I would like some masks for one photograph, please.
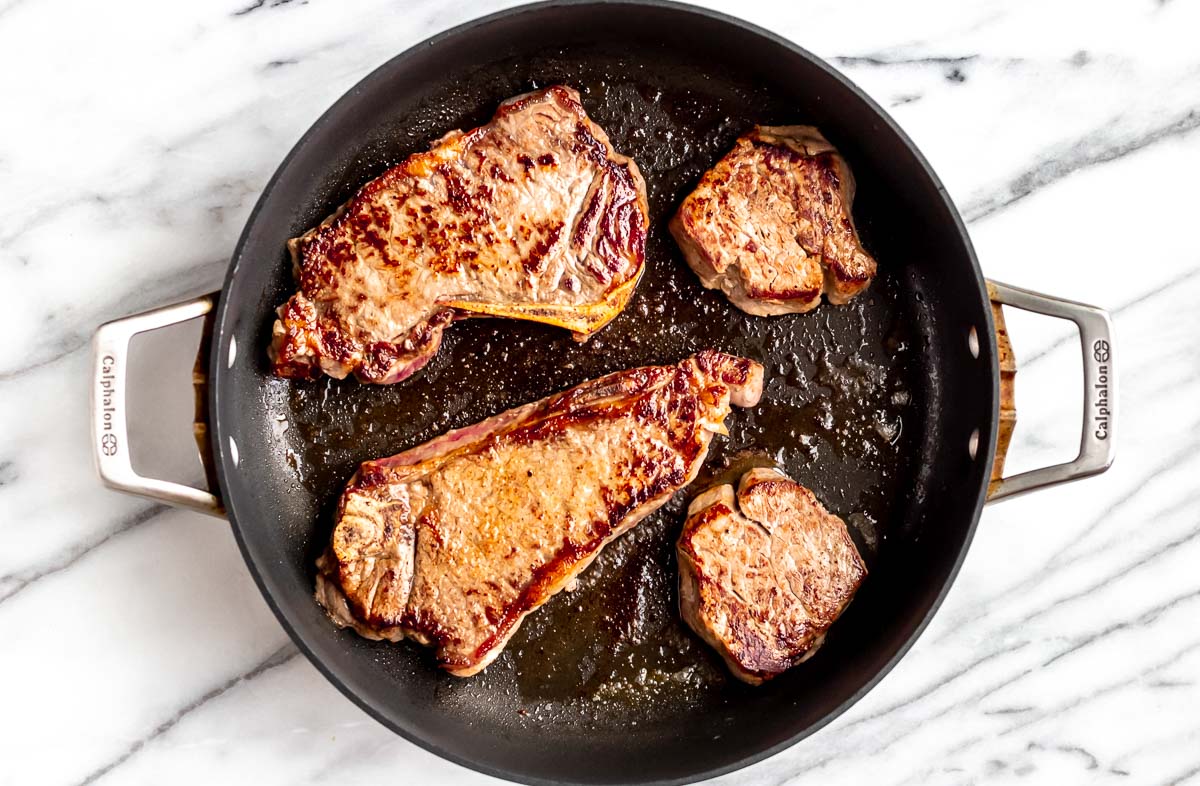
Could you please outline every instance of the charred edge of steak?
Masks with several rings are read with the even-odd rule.
[[[279,308],[269,352],[273,374],[285,378],[313,380],[324,374],[341,380],[351,373],[363,383],[390,384],[404,380],[424,367],[438,353],[444,328],[455,318],[451,309],[442,309],[417,326],[399,343],[379,341],[361,344],[347,337],[342,329],[332,320],[323,320],[317,315],[315,306],[298,292]]]
[[[701,370],[722,381],[729,389],[732,404],[742,407],[751,407],[758,404],[762,393],[765,373],[762,365],[750,359],[726,354],[713,350],[705,350],[694,356],[694,360]]]

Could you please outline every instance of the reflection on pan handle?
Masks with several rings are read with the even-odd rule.
[[[106,323],[97,330],[93,342],[93,372],[91,398],[93,447],[97,468],[102,481],[110,488],[216,516],[224,516],[224,510],[218,497],[212,491],[197,489],[180,483],[145,477],[137,473],[132,466],[127,425],[125,388],[130,341],[134,335],[204,316],[212,312],[218,294],[213,293],[187,301]],[[198,362],[197,369],[201,376],[203,371]],[[198,387],[204,381],[197,378]]]
[[[1096,307],[1052,297],[989,280],[988,290],[995,309],[999,313],[998,304],[1072,321],[1078,328],[1082,348],[1084,401],[1080,449],[1076,458],[1069,462],[1028,471],[1009,477],[1002,477],[1004,455],[1016,420],[1012,403],[1012,391],[1015,366],[1002,315],[996,321],[997,352],[1001,371],[1001,419],[998,430],[997,455],[987,500],[994,501],[1101,473],[1109,468],[1114,458],[1117,420],[1117,388],[1116,355],[1111,318],[1107,312]]]

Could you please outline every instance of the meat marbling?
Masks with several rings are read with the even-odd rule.
[[[318,562],[317,598],[336,623],[372,639],[411,639],[433,647],[439,666],[460,677],[477,673],[495,658],[526,616],[571,582],[611,540],[624,533],[694,479],[714,433],[725,433],[723,422],[733,404],[752,407],[762,394],[763,368],[754,361],[706,350],[676,365],[643,367],[611,374],[440,437],[391,458],[365,462],[341,495],[330,545]]]
[[[668,226],[688,261],[706,288],[721,289],[743,312],[763,316],[807,311],[819,304],[823,292],[832,304],[842,304],[868,287],[876,271],[876,262],[862,247],[851,214],[855,185],[849,166],[817,129],[809,126],[758,127],[738,139],[733,149],[703,176],[696,189],[684,200]]]
[[[466,132],[454,131],[362,187],[354,197],[320,225],[289,243],[299,289],[278,311],[270,353],[276,375],[309,379],[324,373],[341,379],[351,372],[366,383],[392,383],[407,378],[436,354],[444,327],[453,319],[484,315],[537,321],[564,327],[583,339],[602,328],[624,308],[643,270],[648,219],[645,184],[634,161],[614,151],[604,131],[588,118],[574,89],[554,86],[504,101],[489,124]]]
[[[830,626],[841,615],[865,577],[867,570],[841,519],[825,510],[812,492],[774,469],[753,469],[742,476],[736,496],[732,485],[715,486],[694,499],[677,545],[681,614],[691,627],[721,654],[732,672],[743,681],[757,685],[814,655]]]

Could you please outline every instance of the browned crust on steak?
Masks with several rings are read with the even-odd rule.
[[[443,330],[451,320],[471,316],[495,316],[549,323],[573,331],[581,341],[602,328],[625,307],[643,271],[648,214],[644,181],[634,161],[614,151],[604,131],[587,117],[576,90],[555,86],[504,101],[487,126],[448,133],[427,151],[412,156],[365,185],[331,217],[289,244],[299,291],[279,309],[270,352],[275,373],[284,377],[355,376],[365,382],[392,383],[410,376],[436,354]]]
[[[330,547],[318,562],[317,598],[336,622],[372,639],[412,639],[434,647],[439,666],[461,677],[479,672],[499,653],[525,616],[571,582],[611,540],[628,530],[695,477],[714,433],[722,433],[732,398],[753,405],[762,393],[762,368],[752,361],[709,351],[674,366],[644,367],[611,374],[446,435],[393,457],[364,463],[342,494]]]
[[[751,684],[760,684],[814,655],[829,628],[849,604],[867,571],[841,519],[825,510],[810,491],[776,470],[756,469],[743,475],[736,496],[730,484],[711,488],[694,500],[676,548],[680,573],[680,606],[682,615],[692,629],[718,651],[736,677]]]
[[[845,161],[815,127],[805,126],[757,127],[737,140],[733,149],[703,176],[696,189],[685,199],[668,225],[686,259],[706,287],[723,290],[735,305],[753,315],[770,315],[807,311],[817,306],[823,293],[832,304],[843,304],[868,287],[876,271],[876,261],[863,249],[851,216],[855,181]]]

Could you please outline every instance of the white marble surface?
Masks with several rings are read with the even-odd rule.
[[[213,0],[208,2],[0,0],[0,267],[8,278],[0,372],[0,784],[384,782],[478,784],[490,780],[440,760],[385,731],[329,686],[291,644],[252,585],[227,526],[105,491],[93,475],[87,437],[87,342],[97,323],[216,287],[252,203],[283,155],[318,113],[377,64],[435,31],[502,6],[507,2]],[[988,276],[1114,308],[1123,362],[1121,444],[1116,466],[1103,477],[988,508],[962,572],[938,617],[897,669],[844,717],[786,753],[721,780],[726,784],[1200,783],[1200,448],[1198,422],[1200,260],[1194,182],[1200,163],[1200,3],[1185,0],[844,3],[832,0],[710,2],[764,25],[828,57],[890,110],[927,154],[963,210]],[[1021,365],[1014,467],[1033,466],[1073,454],[1079,413],[1077,348],[1066,329],[1044,319],[1011,321]],[[167,401],[186,385],[188,337],[176,335],[171,371],[146,375],[150,401]],[[180,416],[150,446],[168,457],[187,453],[186,413],[157,402],[151,409]]]

